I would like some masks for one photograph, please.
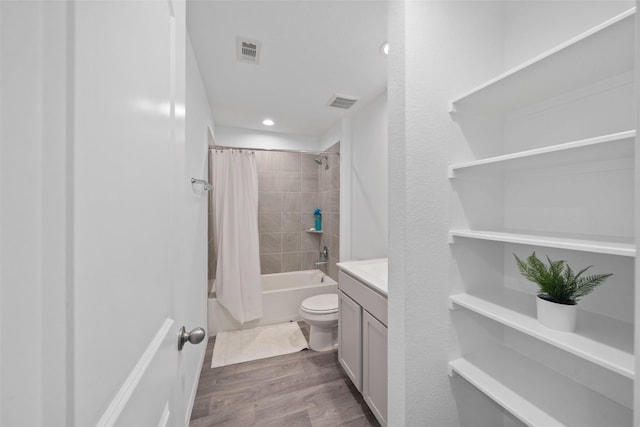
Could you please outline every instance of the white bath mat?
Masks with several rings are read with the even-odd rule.
[[[218,333],[215,341],[212,360],[212,368],[297,352],[309,347],[296,321],[281,324],[259,327],[250,329]]]

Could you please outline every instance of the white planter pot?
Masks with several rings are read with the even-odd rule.
[[[560,304],[548,301],[539,296],[536,298],[537,304],[537,315],[538,321],[549,328],[565,332],[571,332],[575,331],[576,327],[577,305],[572,305]]]

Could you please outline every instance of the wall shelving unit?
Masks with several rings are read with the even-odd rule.
[[[499,171],[565,165],[571,162],[583,162],[622,159],[629,159],[633,158],[635,138],[636,134],[635,130],[631,130],[597,137],[540,148],[451,165],[449,169],[449,179],[455,179],[458,174],[485,168]]]
[[[450,376],[457,374],[464,378],[483,392],[527,425],[533,426],[538,425],[552,427],[563,427],[564,424],[555,419],[524,397],[511,391],[513,390],[490,374],[481,369],[472,362],[463,358],[449,362]]]
[[[471,337],[470,343],[460,346],[460,355],[449,363],[450,375],[459,375],[526,426],[584,425],[632,426],[633,411],[628,399],[615,397],[631,394],[635,372],[633,313],[617,311],[614,301],[634,300],[633,283],[611,280],[609,300],[595,292],[588,297],[598,302],[598,311],[580,307],[577,331],[573,333],[556,332],[542,325],[536,320],[535,295],[523,291],[518,284],[523,281],[512,262],[514,250],[552,252],[569,259],[594,263],[598,272],[609,272],[608,268],[626,269],[613,272],[615,277],[632,277],[636,248],[633,211],[628,208],[628,200],[634,192],[633,173],[635,166],[636,129],[634,121],[602,113],[610,103],[611,111],[617,111],[633,97],[635,49],[635,7],[466,92],[451,102],[449,113],[464,131],[467,147],[456,151],[448,172],[455,196],[449,237],[455,271],[449,305],[453,317],[466,316],[473,320],[455,322],[459,338]],[[536,360],[535,355],[544,353],[550,346],[566,359],[599,372],[590,379],[578,379],[551,360]],[[574,206],[593,188],[593,206],[577,215]],[[579,185],[588,191],[563,197],[563,188]],[[535,352],[517,351],[518,339],[529,340]],[[488,119],[491,128],[474,135],[479,119]],[[573,135],[564,123],[579,123]],[[528,199],[518,193],[520,187],[533,195]],[[559,190],[554,188],[553,179],[560,181]],[[563,227],[570,222],[572,229],[566,233]],[[475,122],[464,130],[466,120]],[[597,201],[606,194],[606,203]],[[485,333],[490,339],[477,339]],[[589,369],[580,375],[590,376]]]
[[[633,18],[635,7],[522,64],[469,91],[452,101],[450,111],[454,113],[461,108],[468,108],[480,112],[502,112],[515,110],[523,106],[533,104],[633,70],[635,56],[633,40],[635,36],[635,28]]]
[[[542,365],[511,350],[481,352],[449,362],[450,375],[460,375],[512,414],[525,425],[543,427],[577,425],[583,425],[587,419],[596,425],[632,425],[631,414],[620,404],[601,397],[597,392],[588,389],[564,377],[560,377]],[[540,381],[554,385],[544,390],[531,388],[529,385]],[[605,400],[597,410],[589,409],[589,403],[598,400]]]
[[[461,230],[450,230],[451,243],[455,242],[456,237],[484,240],[488,241],[503,242],[542,247],[556,248],[604,254],[609,254],[630,257],[634,257],[636,253],[635,245],[628,239],[623,238],[595,239],[596,236],[588,235],[583,236],[567,235],[566,236],[533,234],[525,232],[510,232],[478,230]]]
[[[535,311],[535,298],[528,294],[503,288],[499,293],[486,293],[479,295],[466,294],[451,295],[450,300],[450,309],[461,307],[496,321],[504,325],[587,360],[626,377],[630,379],[634,379],[635,369],[632,345],[633,341],[633,325],[582,310],[580,312],[580,322],[582,329],[570,334],[552,330],[542,325],[537,321]],[[598,324],[598,328],[592,328],[590,335],[584,334],[585,330],[589,332],[589,326]]]

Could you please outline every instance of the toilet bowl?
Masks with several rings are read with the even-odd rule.
[[[338,323],[338,294],[322,294],[305,299],[301,304],[299,308],[299,316],[310,325],[309,344],[311,350],[318,351],[325,351],[333,349],[337,346],[337,335],[335,330]]]

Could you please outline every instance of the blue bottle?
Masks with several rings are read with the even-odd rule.
[[[318,208],[314,210],[315,224],[315,230],[317,231],[321,231],[322,229],[322,217],[321,210]]]

